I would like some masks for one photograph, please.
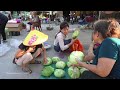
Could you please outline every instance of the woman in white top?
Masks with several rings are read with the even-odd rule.
[[[56,34],[54,42],[54,49],[56,52],[60,52],[63,51],[68,50],[71,45],[73,44],[74,40],[72,39],[65,40],[66,37],[69,31],[69,26],[67,22],[62,22],[60,25],[60,31]]]

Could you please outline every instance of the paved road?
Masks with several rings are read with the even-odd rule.
[[[15,47],[11,47],[10,51],[6,54],[4,56],[0,57],[0,79],[39,79],[40,75],[40,72],[43,66],[41,65],[30,65],[31,68],[33,72],[34,73],[30,74],[23,72],[19,66],[13,64],[12,61],[14,57],[14,55],[17,49]],[[49,42],[52,46],[52,48],[48,50],[47,51],[47,56],[50,57],[56,56],[56,54],[53,48],[54,35],[59,31],[59,26],[55,26],[54,24],[51,25],[55,28],[53,29],[55,30],[49,31],[46,30],[46,26],[48,26],[48,24],[42,24],[43,32],[49,35],[48,44]],[[88,46],[90,42],[91,38],[91,34],[92,30],[81,30],[80,34],[79,39],[83,44],[86,52],[87,48],[88,50]],[[29,33],[24,30],[22,31],[20,36],[13,36],[12,39],[23,40],[26,36]],[[74,28],[78,27],[77,23],[76,25],[70,25],[71,30],[73,28]],[[68,36],[68,38],[71,37],[71,33],[72,34],[71,32]],[[64,57],[66,58],[62,59],[66,61],[67,59],[67,57]],[[39,57],[41,58],[37,58],[40,60],[42,60],[42,57]],[[10,47],[9,43],[10,42],[7,43]],[[10,41],[10,39],[7,40]]]

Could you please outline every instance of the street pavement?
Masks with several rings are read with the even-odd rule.
[[[0,56],[0,79],[39,79],[40,77],[40,73],[43,67],[41,64],[34,64],[30,65],[30,67],[32,70],[33,71],[32,74],[26,73],[28,72],[23,72],[20,67],[12,63],[15,53],[17,50],[17,48],[10,46],[10,41],[11,39],[24,40],[24,39],[28,33],[26,30],[22,30],[24,31],[21,31],[21,35],[19,36],[12,36],[12,38],[7,39],[8,41],[7,45],[12,48],[9,50],[11,51],[7,51],[9,52],[3,56]],[[47,49],[47,56],[49,57],[53,57],[57,55],[58,54],[54,51],[53,46],[54,39],[55,37],[54,38],[55,34],[59,31],[59,25],[57,26],[53,24],[51,24],[54,28],[55,29],[50,31],[46,30],[47,25],[48,26],[50,25],[48,24],[42,24],[42,31],[43,29],[42,33],[43,32],[49,36],[49,38],[47,42],[52,46],[50,49]],[[91,41],[91,36],[92,30],[82,30],[81,29],[80,34],[78,38],[80,40],[84,47],[85,51],[86,52],[88,48],[89,44]],[[70,29],[73,29],[78,27],[80,25],[76,24],[74,25],[70,25]],[[38,58],[37,59],[42,61],[43,59],[43,55]],[[65,61],[67,61],[68,60],[66,55],[62,60]],[[72,35],[72,33],[70,33],[67,38],[70,38]]]

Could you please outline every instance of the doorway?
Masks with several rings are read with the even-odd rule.
[[[63,16],[65,21],[69,22],[70,20],[70,14],[69,16],[70,12],[71,11],[63,11]]]

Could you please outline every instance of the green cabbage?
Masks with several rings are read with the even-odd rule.
[[[81,75],[84,71],[88,71],[89,70],[85,68],[81,68],[80,71]]]
[[[78,69],[81,69],[83,67],[77,66]]]
[[[73,65],[72,64],[71,62],[67,62],[67,66],[69,67]],[[77,66],[78,69],[81,69],[83,67]]]
[[[61,78],[65,76],[65,71],[61,69],[55,69],[54,73],[55,77]]]
[[[80,31],[79,30],[75,30],[72,35],[72,38],[75,39],[79,36]]]
[[[69,67],[73,64],[71,62],[67,62],[67,66]]]
[[[68,57],[68,61],[70,58],[70,54]]]
[[[47,77],[51,76],[52,73],[54,73],[54,68],[50,66],[45,66],[47,67],[44,67],[41,73],[42,76],[46,76]]]
[[[48,65],[52,64],[52,59],[48,57],[47,58],[47,63],[45,64],[42,65]]]
[[[79,51],[73,51],[68,58],[69,62],[73,64],[77,64],[77,63],[76,59],[77,60],[83,61],[84,57],[84,56],[83,52]]]
[[[71,77],[69,78],[76,79],[80,77],[80,72],[78,68],[76,67],[72,67],[72,66],[68,68],[68,75]]]
[[[53,63],[56,63],[61,60],[60,59],[59,57],[53,57],[52,60]]]
[[[66,65],[65,62],[61,61],[58,61],[56,64],[56,68],[63,69],[64,69]]]

